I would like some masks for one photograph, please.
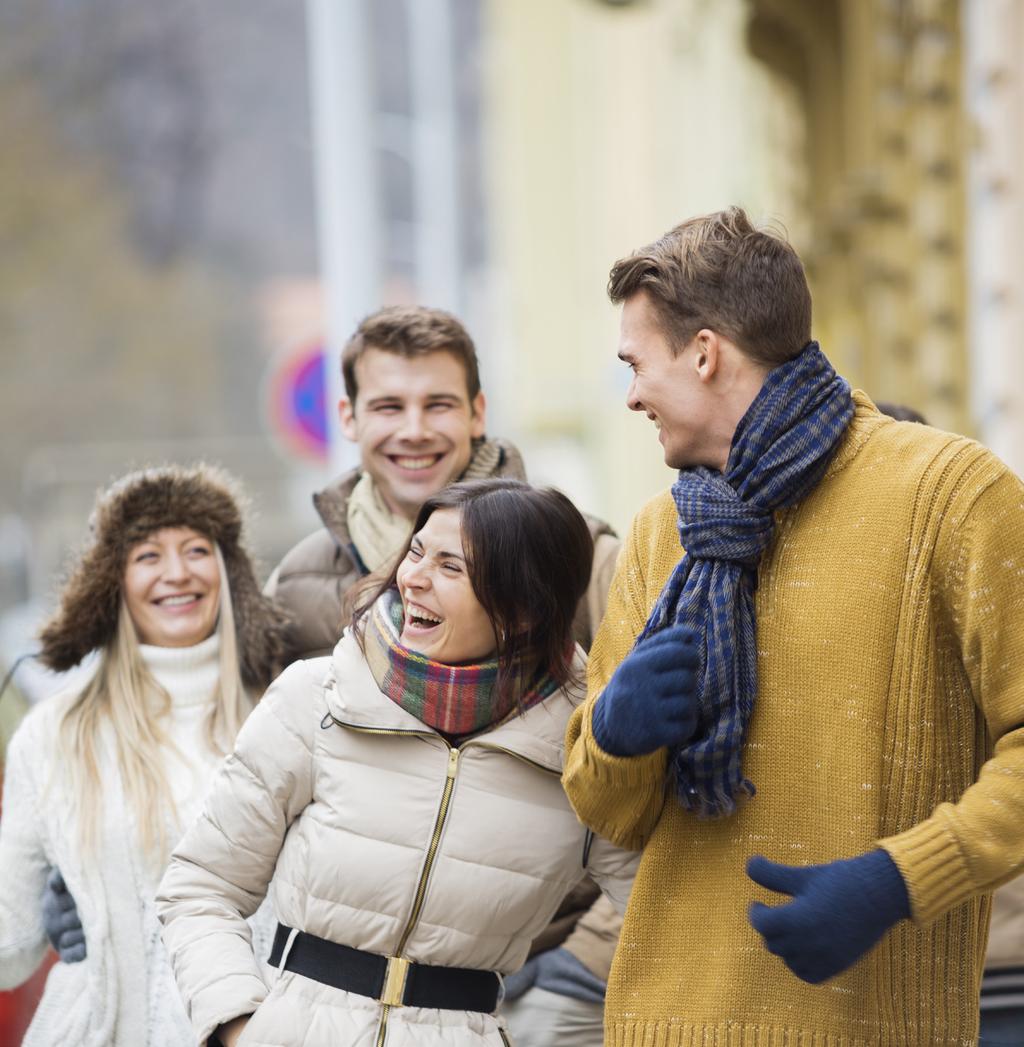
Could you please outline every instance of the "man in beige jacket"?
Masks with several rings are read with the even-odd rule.
[[[289,638],[289,661],[331,653],[342,631],[348,593],[365,575],[384,566],[401,546],[423,501],[455,480],[502,476],[526,479],[522,457],[510,442],[485,436],[486,399],[481,389],[476,352],[468,332],[454,316],[436,309],[398,306],[385,308],[364,319],[345,347],[341,361],[346,392],[338,407],[345,436],[359,445],[361,464],[312,497],[323,526],[287,552],[267,583],[267,589],[295,618]],[[567,897],[549,930],[534,945],[534,954],[518,984],[512,983],[506,1011],[518,1047],[587,1047],[603,1043],[603,992],[622,919],[590,882]],[[587,650],[602,616],[620,542],[604,522],[587,517],[595,544],[590,586],[578,608],[574,630],[577,641]]]

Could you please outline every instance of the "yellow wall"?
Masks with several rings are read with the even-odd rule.
[[[814,332],[841,371],[876,397],[915,405],[939,426],[969,432],[965,321],[963,136],[959,4],[914,0],[898,6],[881,0],[649,0],[622,7],[592,0],[491,0],[486,9],[489,149],[499,340],[492,348],[504,429],[523,443],[535,478],[554,480],[621,527],[647,498],[670,482],[651,423],[625,410],[626,369],[615,361],[617,317],[603,295],[610,264],[690,215],[740,203],[758,220],[773,219],[782,225],[806,262],[816,305]]]
[[[492,0],[487,8],[489,164],[494,216],[493,243],[498,265],[498,340],[491,348],[491,399],[500,396],[503,428],[523,443],[534,479],[556,480],[622,528],[641,503],[672,481],[650,422],[624,408],[627,369],[616,360],[617,314],[603,292],[611,263],[693,214],[740,202],[758,216],[775,216],[798,230],[805,209],[793,205],[806,190],[803,166],[788,160],[801,132],[791,91],[774,90],[766,68],[748,57],[745,41],[746,5],[740,0],[641,3],[621,9],[594,0]],[[782,162],[771,162],[777,144],[787,146]]]

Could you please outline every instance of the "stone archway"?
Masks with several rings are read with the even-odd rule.
[[[802,100],[810,207],[809,242],[796,244],[806,261],[815,297],[816,327],[839,366],[877,397],[913,405],[939,426],[965,432],[969,427],[966,352],[964,114],[961,81],[960,4],[951,0],[750,0],[747,40],[750,53]]]

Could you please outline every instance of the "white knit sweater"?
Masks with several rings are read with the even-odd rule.
[[[171,648],[140,645],[140,652],[151,674],[170,696],[172,704],[163,726],[174,747],[163,752],[164,766],[181,824],[175,834],[180,835],[199,813],[209,780],[222,759],[207,743],[205,726],[211,712],[219,677],[219,633],[194,647]]]
[[[103,824],[98,861],[85,861],[79,849],[77,825],[64,778],[52,774],[57,756],[57,735],[61,718],[74,693],[44,701],[27,715],[9,745],[0,826],[0,988],[20,984],[39,966],[47,946],[41,920],[40,900],[49,866],[59,867],[77,904],[86,936],[87,958],[79,964],[56,964],[49,974],[43,997],[23,1047],[181,1047],[195,1041],[161,941],[152,899],[162,870],[145,861],[140,851],[136,821],[125,798],[109,738],[102,748]],[[182,649],[141,647],[142,657],[173,702],[163,726],[175,745],[162,755],[181,824],[164,812],[171,844],[196,816],[220,760],[205,741],[205,727],[219,674],[219,639],[217,634],[195,647]],[[271,913],[262,911],[253,918],[257,954],[266,957],[273,925]]]

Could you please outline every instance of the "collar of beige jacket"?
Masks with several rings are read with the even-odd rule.
[[[340,725],[363,731],[404,733],[413,736],[434,736],[442,740],[438,733],[391,700],[380,691],[361,651],[350,630],[346,630],[334,651],[325,685],[329,713]],[[560,691],[520,715],[514,714],[504,722],[463,742],[460,747],[479,744],[500,749],[559,775],[563,762],[565,729],[570,715],[585,695],[582,686]],[[585,664],[582,651],[577,649],[577,674],[582,677]],[[344,680],[344,687],[337,686],[337,680]]]

